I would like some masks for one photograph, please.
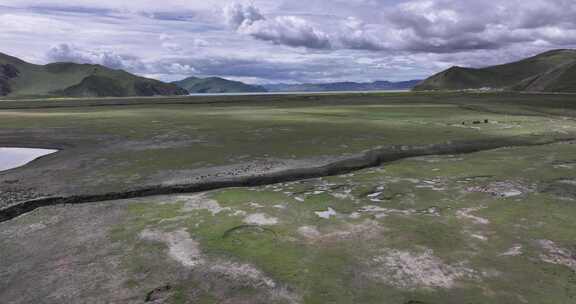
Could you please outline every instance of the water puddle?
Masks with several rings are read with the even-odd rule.
[[[59,150],[45,149],[21,148],[0,148],[0,171],[16,168],[24,165],[40,157],[57,152]]]

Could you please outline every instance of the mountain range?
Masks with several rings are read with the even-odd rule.
[[[218,77],[201,78],[195,77],[189,77],[179,81],[172,82],[172,83],[186,90],[190,93],[231,93],[254,92],[267,92],[267,90],[260,86],[246,84],[238,81],[234,81]]]
[[[122,70],[115,70],[100,65],[68,63],[53,63],[45,65],[32,64],[0,52],[0,96],[20,97],[25,96],[33,97],[37,96],[68,97],[108,97],[170,95],[183,95],[188,94],[185,90],[173,84],[169,84],[156,80],[137,76]]]
[[[263,85],[264,88],[271,92],[318,92],[341,91],[369,91],[392,90],[410,90],[422,80],[411,80],[401,82],[379,81],[365,83],[351,82],[318,83],[292,84],[271,84]]]
[[[538,92],[576,92],[576,50],[562,49],[550,51],[525,59],[515,62],[482,68],[469,68],[454,66],[429,78],[417,85],[413,90],[418,91],[459,90],[481,89]]]
[[[423,81],[415,80],[399,82],[379,81],[365,83],[351,82],[289,84],[269,84],[258,86],[216,77],[203,78],[189,77],[180,81],[168,83],[142,77],[120,70],[116,70],[100,65],[63,62],[43,65],[32,64],[0,52],[0,96],[19,97],[113,97],[134,96],[185,95],[191,93],[233,93],[256,92],[305,92],[350,91],[406,90],[411,89],[415,91],[464,90],[496,90],[542,92],[576,92],[576,50],[563,49],[550,51],[516,62],[482,68],[470,68],[454,66]]]

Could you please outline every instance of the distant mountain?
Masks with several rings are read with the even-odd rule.
[[[553,50],[517,62],[477,69],[472,68],[452,67],[427,79],[415,87],[414,91],[435,90],[452,90],[485,89],[554,92],[576,92],[576,50]]]
[[[237,81],[233,81],[217,77],[201,78],[193,77],[189,77],[180,81],[172,82],[174,84],[186,90],[190,93],[234,93],[257,92],[268,92],[265,88],[258,86],[250,85]]]
[[[173,95],[186,95],[186,91],[172,84],[164,83],[160,81],[137,76],[122,70],[115,70],[100,65],[67,63],[53,63],[45,65],[38,65],[25,62],[15,57],[0,53],[0,96],[42,96],[65,97],[115,97],[138,96]]]
[[[422,80],[411,80],[409,81],[398,82],[382,81],[377,81],[368,83],[348,82],[324,83],[287,84],[271,84],[263,85],[263,87],[272,92],[318,92],[341,91],[370,91],[393,90],[408,90],[412,88]]]

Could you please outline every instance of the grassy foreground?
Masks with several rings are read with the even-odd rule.
[[[151,295],[162,303],[533,303],[570,303],[576,295],[576,266],[574,240],[576,236],[574,196],[576,183],[574,145],[559,144],[539,147],[502,149],[466,155],[432,156],[405,160],[352,174],[251,188],[234,188],[196,194],[157,197],[72,206],[58,206],[40,209],[31,214],[1,224],[3,236],[0,246],[5,254],[1,267],[9,270],[0,275],[5,297],[18,296],[22,303],[42,298],[47,302],[67,302],[73,297],[108,302],[139,303]],[[52,286],[41,283],[23,298],[14,291],[45,277],[50,277]],[[22,273],[23,268],[43,262],[36,275]],[[111,278],[115,285],[111,290],[105,283]],[[20,252],[30,252],[24,260]],[[19,281],[9,288],[8,281]]]

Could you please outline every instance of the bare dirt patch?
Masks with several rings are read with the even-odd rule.
[[[372,279],[383,282],[393,287],[412,290],[422,288],[441,288],[446,289],[455,287],[460,280],[479,280],[481,276],[479,272],[468,267],[465,263],[453,264],[445,264],[439,257],[435,256],[433,250],[425,248],[419,252],[405,251],[394,249],[384,251],[382,255],[374,256],[366,263],[369,269],[366,275]]]
[[[202,194],[186,195],[180,195],[175,198],[176,201],[183,201],[184,205],[182,211],[186,212],[190,212],[198,210],[206,210],[215,215],[221,212],[226,211],[231,211],[232,209],[228,207],[221,207],[219,203],[215,200],[207,198],[205,194],[201,193]]]
[[[167,245],[169,256],[186,267],[193,267],[203,263],[198,243],[190,237],[189,233],[183,229],[171,232],[164,232],[152,230],[145,230],[140,233],[140,238],[144,240],[151,241],[161,242]]]
[[[479,186],[473,186],[466,188],[466,192],[476,192],[487,193],[492,195],[496,197],[504,198],[515,197],[520,196],[533,191],[533,187],[524,184],[516,181],[499,181],[493,182],[483,185]]]
[[[554,242],[550,240],[539,240],[538,243],[541,248],[546,252],[539,255],[542,261],[553,264],[566,266],[576,272],[576,251],[564,248],[561,247]]]
[[[479,211],[485,208],[484,206],[478,206],[480,207],[466,208],[456,211],[456,216],[460,219],[470,220],[471,221],[476,224],[483,225],[487,225],[491,222],[488,219],[477,216],[471,213]]]
[[[246,224],[257,225],[274,225],[278,224],[279,220],[276,218],[263,213],[253,213],[255,214],[251,214],[246,217],[245,217],[244,221]]]
[[[362,222],[354,224],[348,223],[341,225],[336,228],[333,228],[328,231],[321,231],[315,226],[302,226],[297,229],[298,233],[307,241],[314,243],[343,241],[344,240],[370,239],[379,236],[385,229],[377,221],[371,220],[366,220]]]

